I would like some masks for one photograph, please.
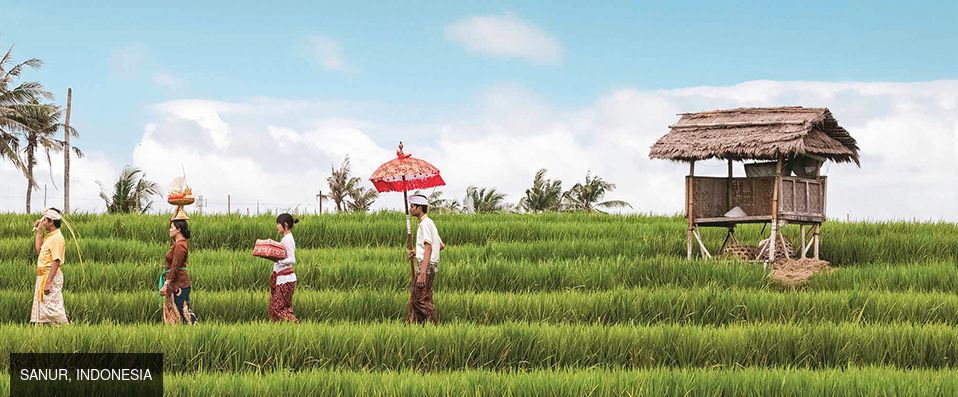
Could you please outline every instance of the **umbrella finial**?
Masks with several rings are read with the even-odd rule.
[[[400,141],[399,145],[399,149],[397,152],[397,157],[399,158],[403,158],[408,157],[408,156],[404,154],[403,149],[404,146],[402,142]]]

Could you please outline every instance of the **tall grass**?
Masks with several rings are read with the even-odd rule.
[[[741,287],[764,288],[768,282],[760,264],[717,261],[694,261],[665,257],[637,258],[567,259],[532,262],[481,256],[472,257],[466,250],[441,263],[435,286],[438,290],[518,292],[522,291],[597,290],[625,287],[664,285],[699,286],[714,284]],[[317,250],[298,250],[295,268],[299,280],[297,289],[408,289],[410,281],[408,261],[395,258],[401,254],[391,250],[373,248],[369,249]],[[215,251],[191,253],[187,267],[196,291],[262,289],[268,286],[272,263],[243,252]],[[69,263],[64,266],[65,290],[74,292],[89,291],[143,291],[155,289],[162,262],[148,263],[116,263],[88,262],[81,266]],[[0,289],[32,291],[35,278],[35,264],[23,263],[0,266]]]
[[[686,367],[715,368],[761,367],[834,368],[871,365],[918,369],[954,368],[958,362],[958,333],[953,326],[896,324],[892,325],[828,324],[791,325],[771,324],[712,327],[669,325],[641,326],[556,325],[517,323],[483,326],[470,323],[451,323],[440,326],[411,326],[396,322],[378,323],[327,323],[218,325],[206,324],[189,327],[168,327],[156,325],[76,325],[60,327],[4,326],[4,339],[0,340],[0,352],[162,352],[168,370],[174,372],[341,368],[347,370],[409,370],[432,371],[464,369],[517,370],[575,368],[621,368]],[[0,368],[8,369],[8,356],[1,356]]]
[[[384,372],[321,370],[298,372],[244,372],[227,374],[212,372],[164,375],[165,396],[311,396],[324,395],[347,396],[664,396],[685,397],[691,395],[760,396],[807,396],[812,397],[842,395],[869,396],[887,395],[902,396],[958,395],[958,373],[954,370],[903,370],[887,367],[852,367],[845,369],[812,370],[772,368],[741,368],[721,370],[660,368],[641,370],[610,370],[606,369],[522,371],[498,372],[474,370],[427,373],[411,371],[390,371]],[[0,373],[0,395],[9,394],[9,376]]]
[[[787,324],[848,323],[875,324],[909,323],[958,325],[958,297],[949,293],[892,293],[868,291],[780,292],[704,287],[691,289],[662,287],[651,289],[610,290],[597,292],[568,291],[545,293],[437,292],[435,296],[442,321],[457,323],[498,324],[516,321],[535,323],[724,325],[733,324]],[[298,319],[314,321],[390,322],[405,319],[409,293],[405,291],[364,290],[300,291],[294,295],[294,308]],[[71,323],[160,323],[159,297],[151,290],[136,293],[66,293],[65,300]],[[191,305],[204,322],[242,323],[266,320],[268,297],[265,288],[255,292],[209,292],[198,290],[192,294]],[[32,293],[0,291],[0,324],[25,323],[29,321]]]
[[[684,223],[680,217],[594,215],[570,213],[541,215],[517,214],[461,215],[433,215],[445,240],[452,246],[469,245],[484,245],[496,242],[525,242],[606,240],[630,243],[653,255],[684,255]],[[934,223],[889,222],[875,223],[846,223],[828,222],[823,226],[821,251],[824,258],[838,265],[852,265],[873,262],[890,263],[933,260],[953,260],[958,258],[958,225],[944,222]],[[299,247],[309,248],[360,246],[404,246],[403,216],[398,213],[382,212],[371,214],[350,214],[305,216],[295,231]],[[275,219],[270,216],[248,217],[221,215],[197,216],[190,220],[195,237],[192,242],[195,248],[247,250],[255,239],[273,236]],[[109,238],[162,244],[167,242],[168,215],[91,215],[77,214],[72,217],[74,227],[85,238]],[[34,216],[26,215],[0,214],[0,236],[30,238],[29,230]],[[763,237],[760,225],[742,225],[738,232],[740,239],[754,242]],[[716,250],[722,240],[724,229],[706,229],[705,237],[709,246]],[[797,227],[786,227],[786,234],[795,242],[799,241]]]

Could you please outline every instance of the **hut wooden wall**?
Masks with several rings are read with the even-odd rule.
[[[727,187],[729,182],[728,178],[716,177],[694,177],[693,182],[694,218],[705,218],[722,217],[731,207],[740,206],[748,216],[770,216],[772,211],[771,207],[775,177],[747,178],[732,178],[731,183],[731,206],[729,205]],[[790,177],[783,177],[779,204],[780,214],[825,217],[826,182],[824,177],[817,179]]]
[[[825,216],[825,191],[826,187],[825,178],[817,179],[790,177],[783,177],[782,180],[780,206],[780,213],[790,215]]]

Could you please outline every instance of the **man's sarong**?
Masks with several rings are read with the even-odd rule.
[[[427,269],[425,286],[421,287],[416,286],[415,281],[413,285],[408,309],[407,320],[410,323],[423,323],[427,321],[438,324],[432,288],[433,281],[435,273]]]
[[[62,291],[64,280],[62,271],[58,271],[49,285],[50,289],[50,293],[44,295],[43,291],[50,268],[48,267],[38,267],[37,274],[30,321],[34,323],[65,324],[69,324],[65,311]]]

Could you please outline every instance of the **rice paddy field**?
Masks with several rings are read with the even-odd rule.
[[[409,283],[403,215],[396,213],[303,216],[295,229],[298,282],[293,304],[300,324],[276,324],[266,321],[271,262],[250,255],[255,238],[277,238],[273,216],[192,216],[189,267],[194,286],[191,301],[201,323],[191,327],[162,326],[157,281],[169,243],[168,216],[76,214],[70,218],[84,258],[80,265],[69,231],[64,291],[70,326],[37,328],[28,324],[35,271],[31,215],[0,213],[0,371],[8,371],[8,352],[164,352],[166,395],[177,396],[359,395],[460,396],[563,396],[648,395],[685,396],[958,395],[958,225],[947,223],[824,223],[820,255],[837,270],[814,276],[803,289],[784,288],[769,278],[761,264],[727,260],[685,261],[685,218],[675,217],[568,214],[432,215],[448,248],[443,251],[434,289],[441,325],[404,325]],[[739,229],[739,238],[754,243],[762,237],[760,224]],[[715,229],[704,233],[711,250],[719,248],[725,230]],[[0,376],[0,395],[9,393],[9,376]],[[797,227],[786,227],[786,235],[797,242]]]

